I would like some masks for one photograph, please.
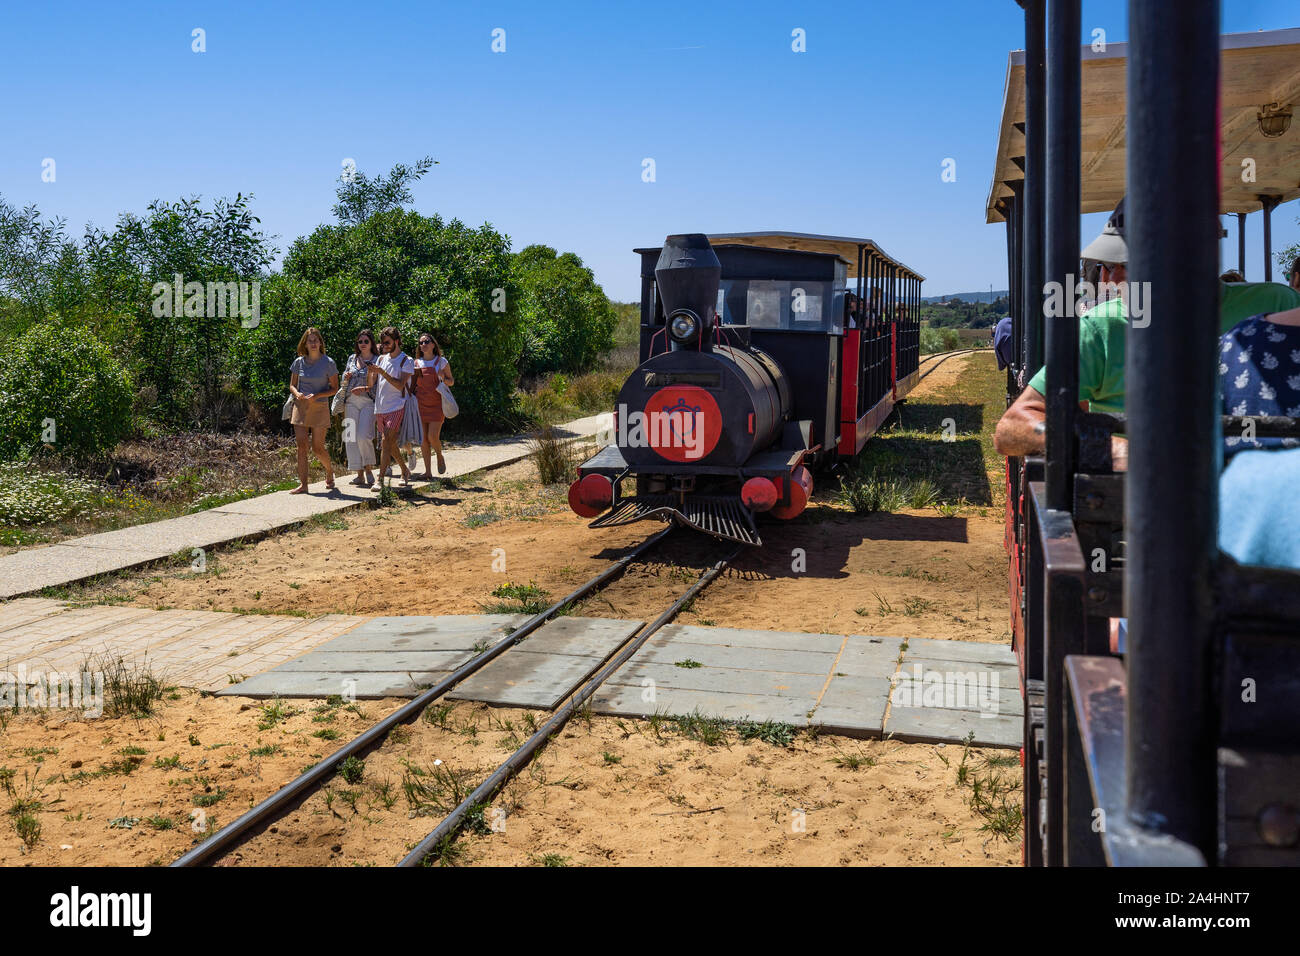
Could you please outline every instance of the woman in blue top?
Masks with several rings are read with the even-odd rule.
[[[339,388],[339,374],[334,361],[325,353],[323,337],[317,328],[309,327],[304,333],[297,347],[298,356],[291,365],[290,392],[295,400],[290,421],[295,431],[299,485],[290,494],[304,494],[308,489],[308,445],[326,471],[326,489],[333,490],[335,486],[333,466],[325,446],[325,437],[330,424],[330,399]]]
[[[1247,418],[1241,429],[1224,431],[1225,468],[1220,480],[1219,548],[1243,564],[1300,569],[1300,510],[1295,507],[1295,489],[1300,483],[1300,438],[1256,438],[1250,416],[1300,417],[1300,308],[1250,317],[1232,328],[1221,337],[1220,366],[1223,414]]]

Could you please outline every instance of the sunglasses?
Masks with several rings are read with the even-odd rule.
[[[418,343],[421,345],[431,345],[432,341],[427,339],[423,339]]]

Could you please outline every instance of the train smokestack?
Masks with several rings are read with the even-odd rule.
[[[709,333],[713,326],[721,273],[721,265],[706,236],[698,233],[667,236],[655,270],[658,293],[662,301],[670,341],[674,349],[688,348],[710,351],[712,338]]]

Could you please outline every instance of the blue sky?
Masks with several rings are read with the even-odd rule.
[[[1020,10],[1012,0],[836,3],[494,3],[376,2],[10,4],[0,38],[0,76],[7,94],[0,109],[0,196],[66,218],[76,234],[87,221],[109,226],[121,211],[141,212],[151,199],[255,193],[254,209],[281,249],[330,217],[334,183],[347,157],[372,175],[429,153],[440,162],[415,189],[416,208],[477,224],[487,221],[511,236],[516,249],[537,241],[580,254],[612,297],[628,301],[640,295],[634,246],[658,244],[670,232],[778,229],[867,236],[928,277],[927,295],[1006,285],[1004,229],[983,224],[1008,52],[1024,43]],[[1224,3],[1224,32],[1300,26],[1294,0]],[[1126,2],[1083,2],[1084,36],[1100,25],[1112,42],[1126,39]],[[1299,202],[1274,213],[1275,249],[1300,241]],[[1257,215],[1249,225],[1248,272],[1261,276],[1262,230]],[[956,159],[957,182],[941,182],[941,162]],[[793,29],[806,31],[807,53],[791,52]],[[191,52],[193,28],[206,31],[206,53]],[[56,160],[56,182],[41,182],[42,160]],[[493,29],[505,29],[506,53],[491,52]],[[642,182],[643,159],[655,160],[656,182]],[[1104,217],[1092,216],[1082,226],[1091,235]]]

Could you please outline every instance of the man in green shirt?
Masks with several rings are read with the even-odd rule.
[[[1127,257],[1122,199],[1100,236],[1081,253],[1083,258],[1102,261],[1102,283],[1115,283],[1121,296],[1101,303],[1079,318],[1079,399],[1082,407],[1095,412],[1120,413],[1124,411],[1125,338],[1126,334]],[[995,446],[1000,454],[1013,456],[1042,454],[1045,448],[1046,414],[1046,367],[1040,368],[999,422],[995,434]],[[1220,283],[1221,334],[1253,315],[1283,311],[1300,306],[1300,293],[1278,283]],[[1117,468],[1122,468],[1126,457],[1126,441],[1116,436],[1111,445]]]

